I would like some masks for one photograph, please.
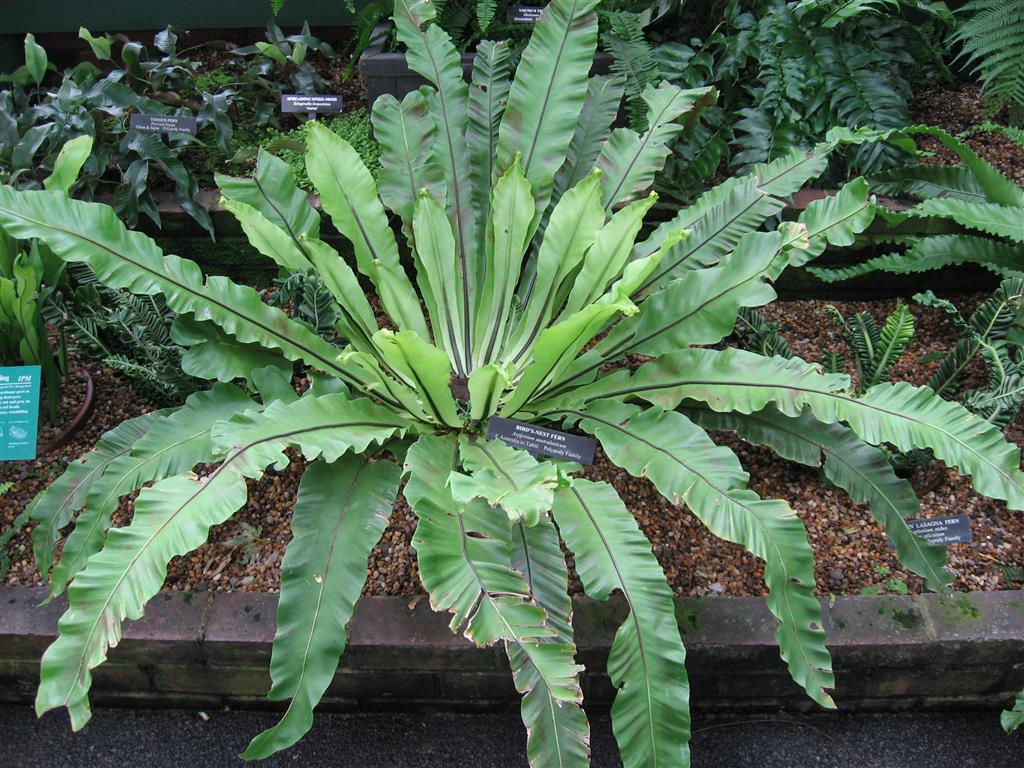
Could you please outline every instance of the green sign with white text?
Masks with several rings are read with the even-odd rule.
[[[30,366],[0,367],[0,460],[23,460],[35,458],[38,426],[40,387],[40,365]]]

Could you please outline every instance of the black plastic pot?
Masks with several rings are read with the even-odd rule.
[[[391,94],[400,99],[428,82],[408,67],[405,54],[400,52],[391,52],[384,50],[393,27],[390,21],[375,27],[372,38],[377,41],[362,53],[359,63],[359,71],[366,79],[366,86],[368,106],[372,105],[378,97],[386,93]],[[608,74],[611,70],[612,56],[600,50],[595,56],[591,74]],[[465,79],[470,80],[475,52],[463,53],[461,62]]]

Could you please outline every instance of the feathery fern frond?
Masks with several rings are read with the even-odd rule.
[[[958,58],[964,58],[971,71],[979,77],[988,108],[994,113],[1011,103],[1018,110],[1024,110],[1024,3],[1020,0],[971,0],[957,11],[968,18],[951,36],[951,41],[963,46]]]

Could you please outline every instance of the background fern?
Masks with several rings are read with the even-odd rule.
[[[139,393],[158,404],[179,404],[190,394],[206,386],[205,382],[183,373],[180,365],[184,349],[173,342],[170,329],[176,314],[169,309],[161,296],[139,296],[123,290],[110,289],[100,285],[87,266],[80,264],[69,265],[70,276],[75,287],[70,296],[54,294],[48,309],[49,319],[57,321],[73,340],[77,350],[99,361],[123,375]]]
[[[958,10],[967,20],[951,34],[951,42],[961,45],[959,57],[965,59],[972,73],[978,77],[982,85],[984,98],[989,111],[996,112],[1007,106],[1011,107],[1011,119],[1018,125],[1024,125],[1024,0],[972,0]]]

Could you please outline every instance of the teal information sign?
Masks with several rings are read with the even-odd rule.
[[[38,426],[40,387],[40,366],[0,367],[0,460],[23,460],[35,458]]]

